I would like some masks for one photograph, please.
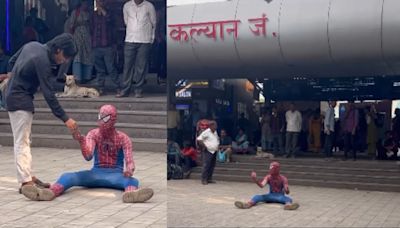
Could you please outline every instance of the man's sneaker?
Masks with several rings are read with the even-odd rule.
[[[138,189],[134,191],[124,192],[123,197],[123,202],[126,203],[142,203],[147,201],[153,196],[154,192],[151,188],[141,188],[143,189]]]
[[[239,201],[237,201],[233,204],[238,208],[243,209],[247,209],[251,208],[252,205],[250,203],[246,203]]]
[[[47,188],[40,188],[35,185],[23,185],[21,190],[23,195],[28,198],[35,201],[50,201],[54,199],[55,197],[55,195],[53,191]]]
[[[299,208],[299,204],[298,203],[294,203],[292,204],[288,204],[284,206],[284,210],[295,210]]]
[[[207,182],[211,184],[216,184],[216,181],[212,180],[208,180]]]
[[[204,185],[208,185],[208,181],[204,180],[202,180],[202,184]]]

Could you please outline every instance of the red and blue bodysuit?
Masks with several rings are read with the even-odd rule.
[[[83,157],[88,161],[94,159],[94,165],[92,169],[83,171],[66,173],[62,174],[55,184],[51,185],[49,190],[55,194],[53,198],[60,195],[68,189],[74,186],[80,186],[90,188],[108,188],[124,190],[123,201],[128,202],[132,201],[139,202],[143,202],[149,199],[153,195],[153,191],[148,188],[138,190],[139,182],[136,178],[132,177],[135,167],[132,154],[132,143],[130,139],[126,134],[115,129],[115,125],[117,118],[117,112],[115,107],[111,105],[105,105],[101,107],[98,118],[98,123],[99,127],[90,131],[86,136],[81,135],[78,131],[73,134],[75,139],[79,141]],[[34,189],[30,187],[22,191],[26,197],[36,200],[50,200],[43,191],[49,191],[45,189]],[[36,192],[38,196],[30,197],[32,190]],[[39,197],[41,192],[44,197]]]
[[[267,183],[270,187],[270,193],[262,195],[257,195],[253,196],[249,202],[245,203],[238,201],[235,202],[235,206],[242,209],[246,209],[251,207],[255,205],[260,202],[271,203],[279,203],[285,205],[284,209],[289,210],[295,210],[300,206],[296,203],[293,203],[291,198],[285,195],[289,193],[288,181],[286,177],[280,174],[280,164],[277,162],[272,162],[270,165],[269,174],[260,181],[257,180],[255,172],[252,172],[251,176],[254,182],[262,189]]]

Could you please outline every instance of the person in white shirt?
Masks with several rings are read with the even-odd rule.
[[[326,112],[324,120],[324,130],[325,136],[324,151],[327,159],[330,159],[332,156],[332,151],[334,135],[335,121],[335,116],[334,109],[336,106],[336,101],[329,101],[329,107]]]
[[[219,147],[219,143],[220,143],[217,131],[216,132],[217,127],[217,123],[214,121],[210,121],[209,124],[209,128],[203,131],[197,138],[198,143],[202,146],[203,169],[202,172],[202,183],[203,185],[207,185],[209,183],[214,183],[216,182],[212,180],[212,177],[216,162],[216,152],[218,151]]]
[[[291,156],[295,157],[296,149],[297,147],[299,134],[301,130],[302,121],[302,117],[300,112],[295,109],[295,107],[294,103],[290,103],[290,109],[285,113],[287,127],[286,128],[286,157],[290,157]]]
[[[151,46],[155,39],[156,19],[156,12],[154,6],[149,2],[145,0],[130,0],[124,4],[123,11],[123,15],[126,28],[126,33],[124,51],[124,67],[120,92],[116,97],[128,97],[133,83],[136,98],[142,97],[142,87],[145,81],[145,76],[148,69],[149,57]]]

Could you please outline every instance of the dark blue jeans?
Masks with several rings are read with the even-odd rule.
[[[149,55],[152,44],[148,43],[132,43],[126,42],[124,48],[124,67],[121,88],[121,94],[125,95],[129,95],[132,85],[136,91],[142,92],[140,91],[144,83],[146,74],[147,74],[149,62]]]

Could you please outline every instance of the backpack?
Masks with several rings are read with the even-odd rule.
[[[226,161],[226,153],[222,151],[218,151],[217,154],[217,161],[223,163]]]
[[[167,180],[174,179],[183,179],[183,168],[180,166],[175,164],[169,163],[168,162],[167,171]]]

